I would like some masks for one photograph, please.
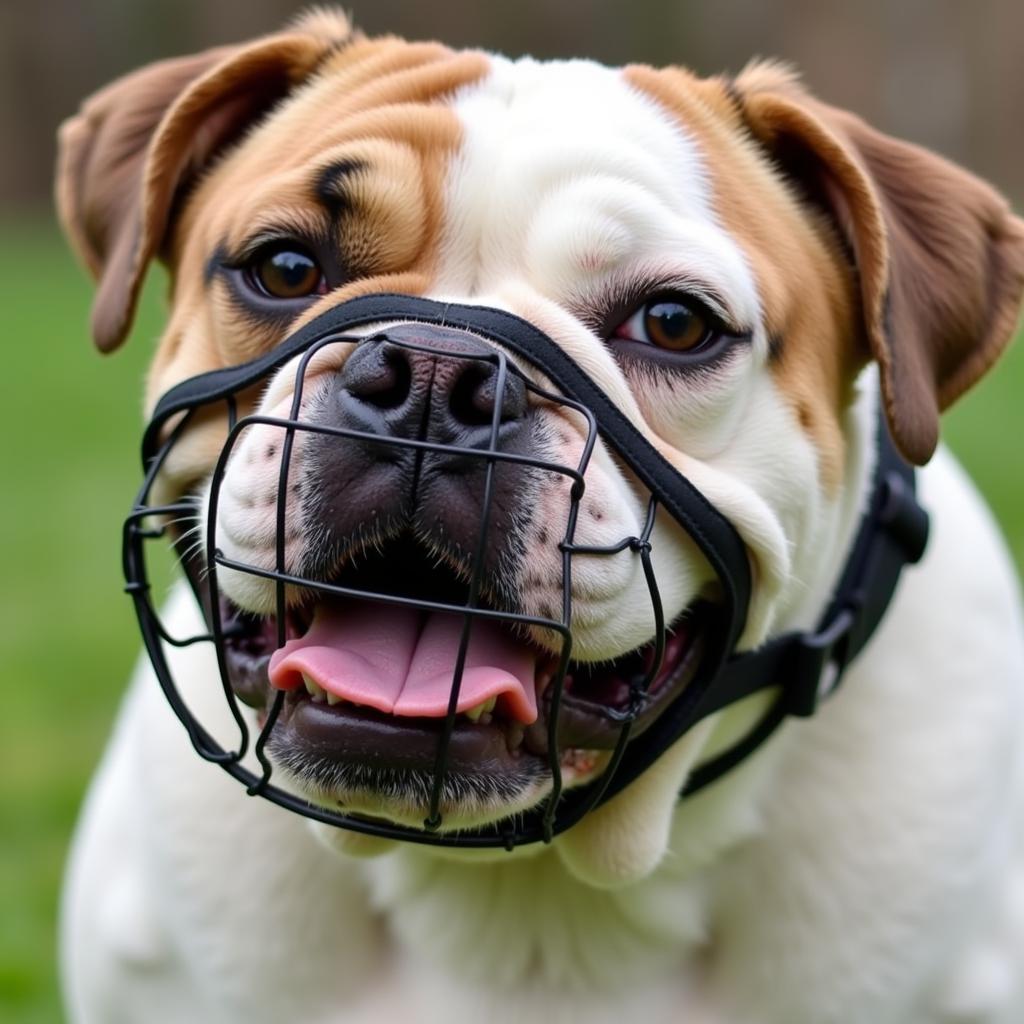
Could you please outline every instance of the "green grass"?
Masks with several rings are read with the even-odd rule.
[[[138,481],[141,379],[159,324],[159,300],[150,287],[131,344],[107,359],[96,355],[87,338],[88,282],[72,263],[52,228],[31,224],[4,224],[0,252],[0,297],[5,327],[2,474],[5,498],[1,504],[4,578],[0,591],[3,649],[0,665],[3,706],[0,727],[0,1020],[49,1024],[60,1019],[53,952],[56,905],[63,860],[78,803],[100,751],[138,643],[129,601],[120,594],[119,526]],[[1018,345],[995,372],[949,416],[947,435],[989,497],[1008,534],[1019,565],[1024,565],[1024,475],[1020,451],[1024,430],[1024,346]]]
[[[139,398],[149,339],[156,336],[159,319],[153,294],[148,296],[133,343],[122,353],[104,360],[93,351],[86,329],[91,287],[67,254],[54,229],[31,224],[5,224],[0,249],[0,292],[5,337],[1,516],[4,576],[0,596],[3,648],[0,675],[3,698],[0,739],[0,1020],[51,1023],[60,1019],[53,954],[57,892],[71,826],[87,780],[99,754],[137,645],[129,602],[120,596],[119,525],[138,479]]]
[[[995,369],[953,407],[944,419],[944,438],[961,459],[996,513],[1019,568],[1024,572],[1024,333],[1010,348]]]

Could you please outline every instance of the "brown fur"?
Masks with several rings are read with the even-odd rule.
[[[756,64],[736,79],[735,89],[747,127],[810,202],[827,210],[851,249],[858,274],[864,334],[867,344],[861,358],[873,357],[879,363],[886,412],[896,444],[908,459],[920,465],[929,459],[938,442],[938,415],[988,369],[1013,336],[1024,288],[1024,222],[1013,215],[1004,199],[985,183],[933,153],[878,133],[854,115],[819,102],[800,87],[790,73],[770,65]]]

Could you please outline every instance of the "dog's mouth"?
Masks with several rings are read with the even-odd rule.
[[[352,790],[401,789],[401,780],[424,779],[435,770],[457,671],[466,617],[454,611],[415,609],[377,596],[404,597],[461,606],[468,587],[450,570],[435,563],[412,544],[400,543],[387,552],[341,572],[333,584],[374,594],[374,599],[319,595],[314,603],[286,612],[283,646],[276,616],[253,616],[221,597],[221,616],[226,635],[226,668],[235,695],[264,715],[269,702],[281,691],[284,696],[269,748],[272,755],[319,796],[341,804]],[[496,616],[473,617],[465,646],[455,720],[446,751],[445,770],[455,782],[453,793],[461,788],[494,798],[514,796],[506,782],[517,779],[521,790],[550,774],[551,715],[560,658],[515,623]],[[666,630],[661,663],[649,684],[659,645],[653,640],[602,663],[570,660],[564,677],[557,724],[557,755],[566,785],[587,781],[603,769],[627,719],[633,718],[632,737],[644,731],[688,684],[698,667],[709,606],[696,603]]]

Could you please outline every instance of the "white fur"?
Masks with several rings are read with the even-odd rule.
[[[474,855],[368,841],[315,826],[256,799],[196,757],[145,664],[139,669],[87,804],[71,859],[61,933],[68,1003],[77,1024],[345,1022],[684,1021],[692,1024],[1012,1024],[1024,1018],[1024,866],[1020,727],[1024,645],[1020,600],[1009,559],[983,506],[952,459],[942,451],[919,477],[935,530],[925,561],[907,574],[879,634],[849,671],[844,687],[810,722],[788,722],[776,738],[718,784],[680,805],[674,796],[692,768],[755,718],[761,698],[718,715],[684,737],[649,773],[548,848]],[[814,450],[767,373],[757,291],[738,247],[716,221],[699,148],[614,73],[587,63],[497,62],[491,78],[456,98],[466,143],[453,171],[437,294],[505,307],[534,321],[565,347],[738,527],[754,558],[759,592],[745,641],[813,622],[825,603],[855,529],[871,467],[874,377],[844,424],[850,454],[838,502],[823,497]],[[682,384],[675,405],[635,386],[566,305],[608,281],[653,265],[682,283],[722,296],[728,315],[754,330],[754,344],[710,384]],[[651,627],[626,560],[579,571],[581,645],[595,654],[632,647]],[[191,707],[229,745],[233,735],[210,652],[199,647],[169,653]],[[691,542],[668,521],[659,521],[654,546],[669,609],[683,608],[708,578]],[[229,474],[228,537],[266,552],[266,522],[246,504],[274,480],[273,459],[259,460],[264,437],[254,433],[235,469],[251,454],[263,468],[253,478]],[[644,506],[608,454],[598,450],[589,501],[612,518],[586,530],[635,530]],[[172,633],[196,632],[196,608],[182,586],[168,611]],[[282,373],[264,403],[273,409],[291,394]],[[578,448],[579,432],[565,419],[565,454]],[[563,498],[543,495],[551,517]]]
[[[1020,830],[1021,775],[1019,730],[1024,648],[1019,600],[1008,559],[987,513],[950,457],[942,452],[922,475],[923,497],[936,513],[934,541],[922,566],[907,575],[880,633],[849,673],[843,690],[809,722],[790,722],[777,740],[712,789],[677,807],[661,866],[631,883],[602,893],[579,879],[572,832],[550,849],[485,862],[403,846],[369,861],[340,859],[317,842],[304,822],[243,794],[237,784],[198,760],[145,665],[137,674],[114,740],[93,788],[72,858],[63,926],[64,973],[75,1020],[99,1024],[151,1022],[455,1020],[620,1021],[624,1013],[652,1021],[696,1020],[716,1024],[1013,1024],[1024,1011],[1024,863]],[[199,650],[175,654],[175,667],[196,709],[208,717],[223,710],[212,667]],[[191,599],[182,587],[173,601],[172,628],[196,628]]]

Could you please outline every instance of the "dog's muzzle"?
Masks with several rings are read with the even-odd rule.
[[[311,818],[367,834],[449,846],[507,846],[550,840],[634,780],[698,720],[785,677],[790,681],[764,720],[736,747],[699,768],[686,792],[706,785],[764,740],[788,713],[809,714],[874,628],[903,564],[920,556],[925,532],[906,473],[886,462],[869,517],[886,550],[879,569],[872,545],[847,572],[861,607],[834,604],[815,633],[784,637],[751,654],[733,654],[747,616],[752,580],[744,546],[734,528],[693,485],[665,460],[579,366],[537,327],[503,311],[380,294],[340,304],[255,361],[189,379],[162,396],[143,439],[144,482],[124,530],[124,572],[158,681],[198,753],[271,801]],[[573,689],[573,570],[577,559],[636,558],[645,582],[655,636],[615,677],[614,698],[589,702]],[[275,565],[256,565],[218,549],[216,523],[227,468],[246,431],[258,426],[278,430]],[[282,738],[332,752],[341,775],[366,768],[375,778],[418,779],[425,813],[420,828],[305,800],[273,781]],[[566,481],[565,519],[546,526],[561,542],[561,606],[544,615],[526,614],[501,589],[500,562],[530,557],[515,546],[514,501],[537,475],[552,474]],[[657,512],[671,516],[693,540],[717,578],[713,603],[698,610],[699,634],[680,667],[662,606],[651,550]],[[189,552],[173,522],[196,513],[191,498],[160,504],[150,498],[161,470],[199,411],[226,410],[229,431],[210,483],[205,551]],[[521,751],[547,766],[550,790],[537,807],[474,829],[445,823],[446,783],[483,759],[497,779]],[[647,490],[646,517],[641,530],[598,546],[577,542],[578,517],[598,436],[638,487]],[[309,470],[303,486],[317,491],[319,530],[367,551],[379,538],[366,528],[367,509],[386,522],[387,552],[364,572],[335,543],[332,559],[289,563],[289,493],[294,494],[297,445]],[[227,750],[191,712],[167,657],[167,646],[212,645],[238,739]],[[170,636],[150,598],[147,552],[155,537],[174,539],[209,628],[198,636]],[[443,685],[434,674],[404,691],[376,662],[366,631],[431,637],[427,654],[445,664]],[[540,404],[562,409],[582,423],[583,444],[573,465],[554,461],[529,440],[528,408]],[[237,415],[237,396],[296,361],[290,415]],[[307,416],[303,402],[311,360],[339,343],[352,347],[320,416]],[[259,623],[225,598],[222,581],[228,573],[260,578],[274,595],[275,613]],[[328,700],[305,672],[319,660],[335,663],[339,647],[357,655],[358,670],[341,666],[352,701]],[[579,787],[562,784],[567,755],[597,750],[604,768]],[[544,659],[524,665],[511,640],[545,636]],[[260,707],[258,734],[252,735],[240,702]],[[314,621],[300,621],[302,601],[317,603]],[[388,322],[402,324],[360,337],[353,332]],[[432,553],[452,568],[434,571],[424,553]],[[398,716],[387,713],[396,699],[412,701]],[[505,725],[489,721],[496,704],[506,712]],[[261,770],[254,772],[242,762],[251,748]],[[498,698],[493,694],[495,672],[508,681]],[[538,386],[520,367],[538,370],[546,385]],[[344,475],[332,469],[343,451]],[[377,700],[390,687],[402,696]]]

